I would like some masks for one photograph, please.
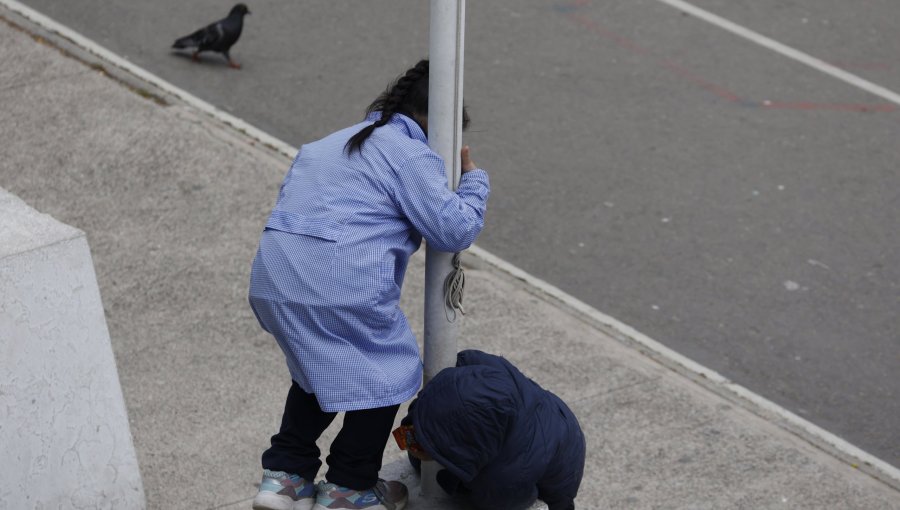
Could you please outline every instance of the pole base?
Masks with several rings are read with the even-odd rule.
[[[420,477],[405,458],[401,458],[383,466],[379,474],[380,478],[387,480],[396,480],[405,484],[409,490],[409,502],[407,506],[408,510],[470,510],[471,508],[464,499],[451,497],[439,498],[427,498],[422,494]],[[528,510],[548,510],[547,505],[538,499]]]

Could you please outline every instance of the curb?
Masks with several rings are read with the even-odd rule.
[[[523,283],[526,288],[545,300],[552,301],[568,312],[666,367],[686,377],[696,383],[789,432],[815,447],[856,469],[860,470],[895,489],[900,491],[900,469],[895,467],[771,401],[728,379],[717,372],[678,353],[620,321],[601,312],[549,283],[534,276],[482,249],[474,246],[468,251],[483,264]]]

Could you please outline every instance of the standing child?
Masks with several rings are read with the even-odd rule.
[[[414,396],[421,385],[422,367],[416,340],[398,304],[409,257],[418,249],[423,238],[438,251],[457,252],[469,247],[481,230],[489,189],[488,175],[472,163],[467,146],[462,151],[462,175],[457,191],[448,190],[444,161],[427,146],[428,102],[428,60],[422,60],[398,79],[368,107],[366,120],[302,147],[283,182],[276,204],[265,226],[252,267],[249,300],[261,327],[274,336],[284,353],[293,382],[286,401],[281,427],[262,456],[263,479],[252,508],[259,510],[357,509],[401,510],[407,502],[407,489],[401,483],[378,480],[383,452],[400,404]],[[330,447],[325,480],[313,484],[322,462],[315,442],[340,411],[345,413],[343,426]]]

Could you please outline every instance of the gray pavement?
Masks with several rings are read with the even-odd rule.
[[[900,270],[894,255],[900,248],[897,153],[897,106],[654,0],[494,0],[467,3],[466,96],[474,123],[465,136],[477,161],[490,169],[495,190],[479,245],[851,442],[900,468],[900,360],[898,353]],[[225,13],[232,1],[130,0],[23,0],[25,3],[211,103],[296,146],[356,121],[380,88],[428,50],[428,5],[423,0],[369,0],[362,2],[271,0],[251,2],[247,27],[233,54],[245,67],[234,73],[217,54],[206,56],[202,65],[169,52],[173,39]],[[750,2],[698,0],[697,4],[896,91],[900,85],[900,63],[896,55],[900,3],[895,0],[761,0]]]
[[[151,509],[209,508],[248,509],[260,474],[258,457],[276,427],[290,380],[276,345],[256,324],[245,298],[250,259],[289,159],[168,95],[131,77],[126,86],[91,65],[68,56],[28,32],[34,28],[3,9],[1,17],[21,23],[25,30],[0,21],[0,184],[30,205],[88,233],[148,501]],[[569,402],[588,436],[588,457],[578,508],[686,508],[900,509],[900,492],[842,454],[825,451],[746,400],[727,397],[649,355],[496,265],[469,255],[465,317],[461,326],[461,348],[475,347],[508,357],[531,377]],[[402,305],[420,339],[423,261],[419,255],[412,261]],[[389,445],[384,462],[396,473],[401,453]],[[417,500],[410,508],[436,508]],[[334,429],[322,439],[325,449]]]

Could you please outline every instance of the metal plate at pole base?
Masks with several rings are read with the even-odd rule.
[[[447,496],[443,498],[435,497],[425,497],[422,493],[421,478],[415,471],[407,459],[401,458],[383,466],[379,477],[386,480],[398,480],[409,488],[410,498],[405,510],[471,510],[472,508],[465,499]],[[525,510],[548,510],[546,503],[538,500]]]
[[[437,499],[449,499],[449,495],[446,494],[437,482],[437,473],[442,467],[437,462],[433,461],[422,461],[421,466],[420,486],[423,497],[434,500]]]

